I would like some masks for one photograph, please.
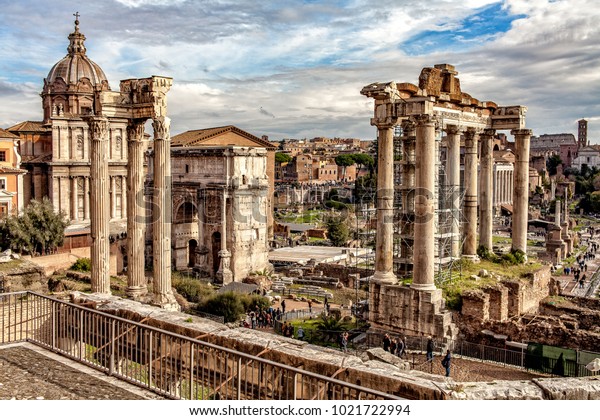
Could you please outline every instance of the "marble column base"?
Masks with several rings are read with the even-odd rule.
[[[389,284],[395,284],[399,281],[395,275],[392,271],[386,272],[380,271],[376,271],[373,276],[372,280],[382,283]]]

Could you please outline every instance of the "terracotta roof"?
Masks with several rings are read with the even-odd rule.
[[[40,132],[49,131],[49,128],[44,126],[42,121],[25,121],[8,128],[8,131],[13,132],[21,132],[19,131],[28,132]]]
[[[200,145],[210,139],[229,132],[233,132],[243,137],[245,137],[257,143],[263,147],[272,149],[277,147],[271,143],[253,135],[232,125],[226,126],[187,131],[172,137],[172,146],[189,146]]]
[[[6,138],[15,139],[19,139],[19,137],[8,131],[4,129],[0,128],[0,138]]]
[[[0,173],[3,174],[22,174],[27,173],[27,171],[22,169],[15,168],[10,166],[1,166],[0,164]]]

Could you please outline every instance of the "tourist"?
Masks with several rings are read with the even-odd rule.
[[[283,315],[285,313],[286,305],[285,299],[282,299],[281,305],[280,305],[281,307],[281,311]]]
[[[394,355],[396,352],[397,346],[397,342],[396,338],[392,338],[390,344],[390,350],[389,348],[390,353]]]
[[[309,312],[312,313],[312,300],[308,300],[308,304]]]
[[[403,355],[405,351],[405,343],[401,337],[398,337],[397,341],[396,354],[397,356],[401,358]]]
[[[299,326],[297,331],[296,334],[297,339],[302,340],[303,340],[305,335],[302,327],[303,326]]]
[[[390,346],[391,342],[389,335],[389,334],[386,333],[383,339],[383,348],[385,351],[389,351]]]
[[[451,354],[450,350],[447,350],[446,354],[441,363],[444,368],[445,368],[446,372],[446,377],[449,377],[450,375],[451,358]]]
[[[348,333],[347,332],[343,332],[340,337],[340,345],[341,349],[344,353],[347,352],[348,337]]]
[[[434,341],[432,337],[433,336],[428,336],[428,339],[426,349],[426,357],[428,362],[432,362],[433,360],[433,353],[435,345],[434,346]]]

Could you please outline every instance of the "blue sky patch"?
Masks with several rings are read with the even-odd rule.
[[[511,15],[507,10],[502,8],[502,4],[498,3],[479,10],[478,12],[464,19],[456,25],[451,25],[452,29],[444,30],[446,24],[442,23],[439,30],[430,30],[419,33],[400,45],[401,49],[409,55],[415,56],[450,49],[454,51],[463,51],[492,39],[498,35],[509,30],[513,21],[525,17],[525,15]]]

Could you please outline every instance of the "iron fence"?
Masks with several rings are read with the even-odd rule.
[[[571,360],[544,356],[528,353],[525,347],[516,351],[505,347],[497,347],[478,343],[474,343],[463,340],[455,340],[447,342],[435,344],[434,354],[443,355],[446,349],[450,349],[454,357],[461,357],[479,360],[543,373],[554,376],[563,376],[576,377],[593,376],[594,372],[589,371],[584,364]],[[426,352],[428,338],[424,336],[408,336],[400,335],[405,343],[405,349],[408,351],[424,353]],[[367,348],[382,346],[384,333],[367,333]]]
[[[32,292],[18,292],[0,295],[0,344],[28,341],[113,376],[173,399],[330,399],[351,400],[374,399],[397,399],[398,397],[223,347],[146,325],[147,318],[135,322]]]

